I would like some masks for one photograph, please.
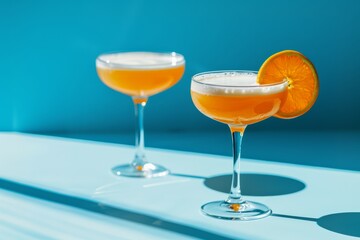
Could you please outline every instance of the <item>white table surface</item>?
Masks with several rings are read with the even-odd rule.
[[[198,238],[207,239],[358,239],[359,230],[348,234],[337,233],[338,225],[360,226],[360,192],[359,188],[360,176],[358,172],[261,161],[252,159],[243,159],[241,163],[242,173],[254,181],[270,175],[278,179],[286,191],[282,193],[258,190],[246,199],[262,202],[272,208],[274,215],[265,219],[247,222],[219,220],[203,215],[200,211],[200,206],[207,202],[226,198],[227,194],[208,187],[205,183],[210,181],[213,177],[231,174],[232,161],[229,157],[151,148],[147,149],[148,160],[164,165],[169,168],[173,174],[165,177],[149,179],[126,178],[114,176],[110,170],[114,165],[128,163],[132,158],[135,149],[131,146],[37,135],[0,132],[0,239],[194,239]],[[331,229],[321,227],[325,215],[350,213],[354,216],[348,223],[339,217],[339,222],[325,222]],[[303,189],[295,189],[291,192],[293,182],[305,185]],[[339,227],[347,233],[346,227]]]

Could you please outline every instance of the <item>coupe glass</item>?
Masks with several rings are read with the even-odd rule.
[[[179,81],[184,73],[185,65],[185,60],[182,55],[174,52],[167,53],[153,52],[117,52],[119,53],[103,54],[96,59],[96,67],[99,78],[109,87],[117,91],[125,94],[131,96],[135,106],[136,124],[136,151],[134,159],[128,164],[116,166],[112,169],[113,173],[117,175],[132,177],[154,177],[167,175],[170,172],[164,167],[147,161],[145,154],[143,116],[144,108],[149,97],[153,95],[161,92],[171,87]]]
[[[207,203],[201,207],[203,213],[210,216],[223,219],[240,220],[250,220],[259,219],[270,215],[272,212],[268,207],[260,203],[245,200],[241,195],[240,184],[240,166],[241,144],[242,139],[246,126],[263,120],[269,118],[277,112],[287,95],[287,82],[265,85],[256,84],[257,72],[251,71],[237,71],[218,71],[201,73],[193,76],[191,84],[191,96],[194,104],[200,112],[208,117],[220,122],[228,125],[232,134],[233,150],[233,169],[232,182],[229,196],[226,200]]]

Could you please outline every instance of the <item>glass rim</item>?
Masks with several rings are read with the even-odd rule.
[[[104,52],[97,56],[96,61],[97,62],[99,62],[105,66],[112,68],[125,68],[136,69],[140,68],[147,69],[155,68],[170,67],[175,67],[180,66],[185,64],[185,59],[184,55],[174,51],[121,51],[112,51],[110,52]],[[175,61],[175,65],[173,61],[169,61],[169,63],[163,64],[165,63],[155,64],[157,65],[143,64],[136,65],[120,63],[116,63],[102,59],[101,57],[107,55],[123,54],[127,54],[128,53],[137,53],[154,54],[172,57],[178,56],[180,59],[179,61]]]
[[[224,74],[229,73],[249,73],[256,74],[257,76],[258,71],[250,70],[216,70],[214,71],[207,71],[198,73],[194,75],[193,74],[192,80],[198,84],[199,84],[207,86],[230,88],[252,88],[267,87],[278,86],[282,85],[288,81],[287,79],[283,79],[283,81],[274,83],[261,84],[257,85],[245,85],[241,86],[237,85],[227,85],[221,84],[205,83],[195,79],[195,78],[200,76],[213,74],[222,73]]]

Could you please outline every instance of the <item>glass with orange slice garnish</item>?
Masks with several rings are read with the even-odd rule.
[[[192,77],[191,88],[191,96],[195,105],[204,115],[229,126],[232,135],[233,145],[233,174],[229,197],[225,200],[211,202],[203,205],[201,209],[207,215],[218,218],[233,220],[253,220],[268,216],[273,212],[266,205],[244,199],[241,194],[240,183],[240,161],[242,137],[247,126],[266,119],[272,116],[283,118],[293,118],[301,115],[310,109],[317,98],[319,85],[315,68],[309,60],[300,53],[292,50],[286,50],[273,55],[266,60],[258,72],[252,71],[217,71],[200,73]]]

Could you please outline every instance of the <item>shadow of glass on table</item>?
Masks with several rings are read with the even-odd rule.
[[[189,225],[181,224],[159,218],[143,213],[139,213],[126,209],[106,204],[100,202],[79,197],[72,196],[36,187],[1,178],[0,179],[0,188],[5,190],[24,195],[38,199],[60,204],[95,213],[100,214],[119,219],[140,224],[147,226],[180,234],[201,239],[214,239],[227,240],[234,239],[222,235]]]
[[[273,196],[291,194],[303,190],[306,186],[304,182],[288,177],[275,175],[251,173],[243,173],[240,177],[241,190],[243,195],[252,196]],[[273,213],[272,216],[299,220],[316,222],[318,226],[333,232],[350,236],[360,237],[360,212],[343,212],[341,213],[335,213],[323,216],[319,218],[314,218],[302,216],[287,215],[278,213]],[[192,178],[204,180],[204,185],[213,190],[225,193],[229,193],[230,187],[232,175],[220,175],[207,178],[201,176],[182,174],[172,173],[173,176]]]
[[[327,230],[341,234],[356,237],[360,237],[360,212],[342,212],[338,213],[335,213],[323,216],[319,218],[314,218],[298,216],[279,214],[273,213],[272,216],[277,217],[287,218],[308,221],[312,221],[317,223],[317,225]]]
[[[265,174],[245,173],[240,175],[240,181],[242,193],[243,195],[252,196],[273,196],[289,194],[297,192],[302,190],[307,186],[302,182],[292,178],[282,176]],[[222,192],[227,193],[229,192],[229,187],[231,184],[232,175],[221,175],[208,178],[204,181],[204,185],[211,189]]]
[[[273,196],[289,194],[297,192],[302,190],[307,186],[302,182],[293,178],[282,176],[266,174],[250,173],[242,173],[240,176],[241,191],[243,195],[252,196]],[[230,187],[231,185],[232,175],[219,175],[207,178],[199,176],[180,174],[172,173],[173,176],[186,177],[191,178],[204,179],[204,185],[209,188],[213,190],[225,193],[229,193]]]

